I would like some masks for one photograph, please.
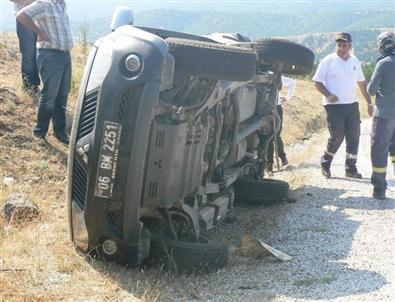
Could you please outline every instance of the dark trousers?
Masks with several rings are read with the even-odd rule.
[[[19,40],[19,46],[22,58],[21,63],[21,69],[23,84],[23,88],[26,90],[30,90],[37,91],[40,84],[39,72],[38,71],[36,56],[36,47],[37,37],[36,33],[26,27],[17,21],[16,23],[18,40]]]
[[[278,130],[277,135],[276,133],[274,138],[270,141],[268,146],[267,161],[268,164],[273,164],[274,160],[273,161],[274,151],[274,139],[278,140],[277,141],[277,145],[278,155],[283,162],[286,157],[286,154],[284,148],[284,144],[281,137],[282,128],[283,120],[283,110],[281,105],[277,105],[276,107],[276,111],[279,116],[279,123],[275,125]]]
[[[37,116],[37,124],[34,131],[37,135],[45,136],[48,130],[50,121],[52,118],[53,129],[55,134],[59,134],[65,132],[66,118],[65,112],[66,108],[68,95],[71,87],[71,60],[69,52],[47,49],[39,49],[37,59],[40,73],[43,84],[40,99]]]
[[[390,153],[392,159],[395,154],[395,119],[385,119],[378,117],[374,117],[372,122],[371,139],[371,154],[372,170],[371,182],[374,186],[374,190],[378,192],[382,192],[386,190],[387,186],[386,179],[385,181],[387,168],[388,154]]]
[[[390,146],[389,147],[389,152],[391,159],[392,163],[394,163],[395,165],[395,132],[392,137]]]
[[[330,136],[327,143],[326,151],[321,158],[321,166],[324,168],[329,169],[335,153],[337,152],[343,141],[345,138],[346,144],[346,153],[347,151],[345,166],[346,171],[356,171],[356,163],[359,143],[360,131],[360,119],[359,106],[357,102],[351,104],[331,105],[325,105],[328,128]]]

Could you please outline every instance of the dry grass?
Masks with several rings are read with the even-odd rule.
[[[284,116],[284,123],[282,135],[285,144],[291,144],[305,139],[309,139],[311,135],[326,126],[325,112],[322,105],[321,96],[317,90],[313,86],[311,81],[303,80],[299,80],[297,83],[295,96],[290,101],[283,104]]]
[[[162,288],[172,286],[181,297],[191,298],[194,294],[183,287],[182,278],[174,279],[159,270],[142,270],[134,268],[127,268],[87,259],[77,254],[69,240],[65,202],[67,148],[60,144],[49,133],[47,145],[34,140],[32,133],[36,111],[31,99],[21,89],[19,55],[15,35],[4,34],[0,41],[0,186],[0,199],[1,203],[12,193],[18,192],[25,193],[37,203],[40,211],[40,220],[17,226],[8,224],[0,217],[0,301],[55,301],[59,300],[74,301],[134,301],[140,299],[146,301],[161,300]],[[309,81],[299,81],[295,99],[285,106],[285,123],[284,138],[287,143],[292,143],[308,137],[325,126],[324,114],[319,96]],[[69,100],[70,113],[74,106],[78,90],[78,85],[86,55],[77,46],[73,52],[73,88]],[[15,180],[14,184],[7,186],[3,185],[4,176],[12,176]]]
[[[19,55],[15,35],[2,35],[0,42],[0,165],[0,199],[1,203],[13,192],[24,192],[38,204],[40,212],[40,220],[32,223],[17,226],[8,224],[0,217],[0,301],[43,301],[72,300],[109,300],[124,296],[130,301],[137,300],[131,295],[125,295],[125,291],[106,272],[110,264],[95,263],[77,255],[71,245],[69,240],[65,202],[67,148],[60,144],[49,133],[48,144],[36,142],[32,135],[32,129],[34,125],[36,109],[30,97],[21,90]],[[76,48],[73,55],[74,70],[83,70],[84,55]],[[16,181],[8,187],[2,183],[5,176],[12,176]],[[69,104],[74,105],[78,88],[70,96]],[[137,294],[143,298],[148,295],[143,291]],[[74,79],[76,84],[80,79]]]

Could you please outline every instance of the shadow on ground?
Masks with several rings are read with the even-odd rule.
[[[305,186],[293,193],[297,198],[297,203],[280,203],[268,206],[253,207],[242,205],[235,207],[232,223],[224,223],[217,228],[216,233],[231,245],[238,244],[242,236],[249,233],[269,244],[293,256],[293,260],[286,262],[280,262],[270,258],[257,260],[232,256],[227,266],[216,272],[203,275],[169,275],[158,268],[150,269],[126,268],[111,264],[97,262],[91,263],[94,268],[104,273],[114,280],[126,291],[138,297],[149,298],[161,301],[182,300],[240,301],[245,299],[256,301],[273,301],[279,296],[294,299],[332,299],[351,296],[375,291],[386,284],[385,277],[373,271],[349,267],[345,262],[349,256],[354,236],[360,223],[350,219],[344,212],[344,208],[352,208],[372,210],[393,209],[395,205],[394,199],[382,204],[372,201],[372,206],[366,206],[366,197],[340,198],[346,191],[334,189],[326,189],[309,186]]]

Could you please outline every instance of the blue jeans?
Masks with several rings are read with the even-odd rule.
[[[38,49],[37,56],[37,60],[40,73],[43,84],[39,104],[37,116],[37,124],[34,130],[34,134],[44,137],[47,133],[49,127],[49,123],[51,119],[55,135],[65,133],[66,119],[65,111],[67,104],[67,100],[71,85],[71,60],[70,53],[58,50],[48,49]]]
[[[27,28],[17,21],[17,34],[19,42],[19,46],[22,57],[21,64],[21,69],[23,84],[23,88],[26,90],[30,90],[37,91],[40,84],[40,80],[37,66],[36,55],[36,49],[37,35],[31,30]]]

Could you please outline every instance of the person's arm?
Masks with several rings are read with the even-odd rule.
[[[372,117],[374,109],[370,96],[367,91],[367,83],[360,63],[357,58],[356,60],[358,61],[357,70],[357,83],[362,94],[367,103],[368,107],[368,115]]]
[[[332,94],[333,93],[329,92],[322,82],[313,81],[316,88],[320,93],[326,97],[328,101],[332,103],[336,103],[339,100],[337,96]]]
[[[368,90],[369,95],[374,96],[378,91],[379,87],[381,83],[382,78],[384,71],[385,65],[381,62],[379,61],[375,67],[370,81],[367,87],[367,92]]]
[[[359,81],[357,82],[360,90],[363,96],[367,103],[368,107],[368,112],[369,116],[372,116],[373,114],[373,106],[370,95],[368,94],[367,89],[367,83],[364,79],[364,81]]]
[[[38,42],[45,41],[49,40],[45,32],[35,24],[29,16],[22,10],[17,15],[17,20],[26,27],[30,29],[36,33],[37,35],[37,40]]]

